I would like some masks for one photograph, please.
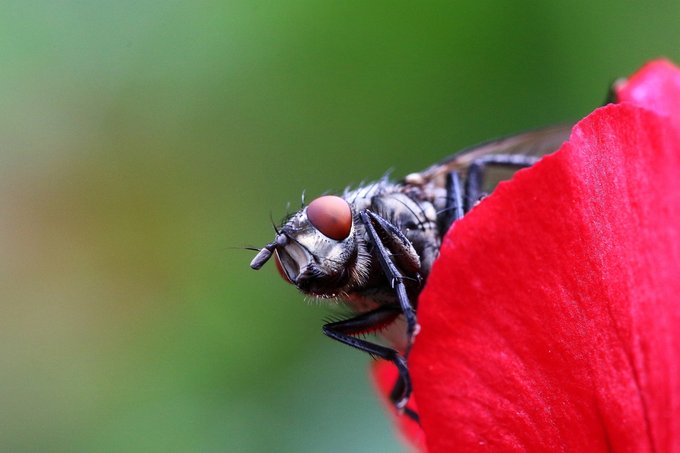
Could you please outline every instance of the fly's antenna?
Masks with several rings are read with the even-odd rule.
[[[251,262],[250,267],[255,270],[259,270],[271,257],[273,253],[276,248],[285,246],[288,241],[288,237],[282,234],[278,234],[273,242],[270,243],[261,249]]]

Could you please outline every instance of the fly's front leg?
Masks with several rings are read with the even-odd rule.
[[[323,333],[333,339],[379,358],[392,362],[398,369],[399,377],[391,394],[390,398],[397,408],[412,418],[417,421],[417,414],[405,407],[412,389],[405,358],[393,349],[358,338],[354,336],[377,331],[393,322],[401,313],[400,307],[395,304],[382,306],[376,309],[349,319],[325,324],[323,328]]]
[[[382,269],[391,285],[395,291],[398,301],[407,323],[407,343],[404,356],[407,357],[419,328],[413,306],[408,297],[405,281],[415,279],[420,286],[420,260],[411,243],[394,225],[378,215],[365,209],[360,214],[360,218],[366,229],[369,240],[376,250]],[[404,270],[409,273],[410,277],[405,276],[395,262]],[[376,228],[383,234],[378,234]]]
[[[390,397],[398,409],[414,420],[419,421],[416,413],[406,407],[411,391],[411,384],[406,365],[406,361],[415,337],[419,328],[417,322],[414,309],[408,298],[405,282],[408,278],[412,278],[420,285],[420,260],[411,243],[394,225],[378,215],[368,210],[360,211],[360,218],[366,229],[369,241],[374,247],[384,273],[394,289],[399,303],[398,308],[405,318],[407,325],[407,342],[403,357],[392,350],[396,355],[391,360],[397,367],[399,371],[399,378],[396,382]],[[400,267],[413,276],[413,277],[406,277]]]
[[[482,157],[472,162],[467,170],[465,185],[464,208],[465,213],[469,212],[482,195],[482,190],[484,183],[485,173],[487,166],[506,167],[504,168],[519,169],[529,167],[536,163],[539,159],[539,157],[521,154],[494,154]]]

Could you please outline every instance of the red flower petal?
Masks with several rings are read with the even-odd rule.
[[[647,64],[628,80],[622,83],[617,84],[616,94],[620,102],[629,102],[653,110],[662,115],[669,116],[676,129],[680,129],[680,73],[677,67],[666,60],[656,60]]]
[[[418,314],[422,329],[414,347],[409,363],[428,449],[432,452],[465,451],[488,447],[502,451],[680,451],[680,341],[680,72],[667,62],[655,62],[618,88],[619,99],[640,105],[622,104],[599,109],[575,126],[570,141],[558,152],[498,187],[496,191],[448,232],[440,256],[420,298]]]

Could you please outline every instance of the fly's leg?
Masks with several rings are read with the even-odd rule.
[[[398,369],[399,377],[390,395],[391,400],[399,410],[404,412],[408,416],[417,421],[417,414],[405,406],[412,389],[405,358],[392,348],[376,344],[366,340],[354,337],[358,335],[376,331],[394,321],[401,313],[400,307],[395,304],[382,306],[376,309],[349,319],[325,324],[322,329],[326,336],[376,357],[392,362]]]
[[[390,282],[396,293],[400,310],[407,322],[407,343],[403,357],[397,354],[395,364],[399,371],[399,378],[396,382],[390,397],[398,409],[417,422],[418,418],[416,413],[406,407],[411,391],[410,379],[406,365],[406,361],[418,329],[418,326],[413,306],[409,300],[405,282],[407,278],[399,268],[397,264],[411,274],[415,275],[415,279],[420,285],[420,277],[419,273],[420,264],[419,259],[410,241],[392,224],[380,216],[368,210],[360,211],[360,218],[366,229],[369,242],[374,246],[383,271]]]
[[[363,210],[360,214],[360,218],[366,229],[369,241],[376,249],[378,258],[384,273],[395,291],[400,306],[407,323],[407,332],[408,340],[404,355],[408,357],[414,338],[417,333],[418,327],[414,309],[408,297],[405,281],[409,279],[415,279],[420,285],[420,277],[419,273],[420,261],[410,241],[392,224],[380,216],[368,210]],[[395,263],[395,261],[405,270],[415,277],[409,277],[405,276]],[[376,228],[380,230],[382,235],[378,234]]]
[[[405,391],[405,387],[410,384],[410,378],[407,372],[406,378],[408,379],[404,380],[400,374],[397,379],[391,391],[389,396],[390,400],[396,406],[398,410],[403,411],[404,416],[405,415],[417,423],[420,423],[418,413],[410,407],[404,406],[400,410],[398,403],[400,401],[401,395],[403,395]]]
[[[618,103],[619,101],[617,93],[617,88],[626,82],[626,78],[617,78],[610,83],[605,100],[602,106],[612,103]]]
[[[460,180],[460,176],[457,171],[453,171],[447,174],[446,185],[447,193],[446,204],[439,221],[439,228],[443,236],[453,223],[463,217],[464,213],[463,206],[463,193]]]
[[[505,167],[505,168],[518,169],[529,167],[536,163],[540,158],[536,156],[525,155],[521,154],[493,154],[474,160],[467,170],[465,185],[464,208],[465,213],[469,212],[482,195],[482,190],[484,182],[485,172],[487,166]]]

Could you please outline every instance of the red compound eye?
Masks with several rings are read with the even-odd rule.
[[[349,236],[352,225],[352,214],[350,206],[343,198],[336,196],[322,196],[312,201],[307,208],[307,216],[312,225],[324,235],[332,239],[339,241],[345,239]]]

